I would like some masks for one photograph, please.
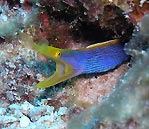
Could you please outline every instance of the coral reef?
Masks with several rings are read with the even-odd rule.
[[[149,128],[147,123],[149,118],[149,86],[148,88],[149,70],[148,66],[149,62],[149,32],[148,28],[149,18],[148,9],[149,11],[149,3],[145,0],[114,0],[90,0],[92,1],[84,0],[14,0],[10,1],[6,0],[1,0],[0,4],[0,87],[0,128],[6,129],[10,129],[14,128],[19,129],[36,129],[40,128],[55,129],[63,129],[67,128],[76,129],[97,129],[101,128],[105,129],[126,128],[130,128],[134,129],[139,128],[145,129]],[[52,75],[55,70],[55,62],[49,60],[30,48],[30,44],[37,42],[43,45],[46,40],[49,45],[61,48],[66,48],[77,49],[98,42],[105,41],[117,38],[121,38],[122,43],[125,43],[125,50],[128,55],[131,55],[131,62],[126,62],[113,70],[105,73],[100,73],[81,75],[46,89],[39,89],[33,88],[37,83]]]
[[[135,64],[133,64],[132,68],[130,68],[123,78],[119,81],[115,88],[115,91],[107,98],[102,103],[97,106],[93,106],[86,111],[82,112],[81,114],[76,116],[71,119],[67,127],[72,129],[72,128],[76,129],[78,128],[83,129],[100,128],[100,127],[113,129],[111,128],[141,128],[145,129],[149,128],[148,122],[147,121],[149,118],[149,107],[148,103],[149,99],[149,90],[148,83],[149,75],[148,77],[149,70],[148,66],[149,62],[149,39],[148,41],[149,36],[149,32],[147,27],[149,20],[149,15],[145,15],[141,21],[140,32],[137,33],[135,37],[130,40],[131,41],[127,43],[125,50],[126,48],[127,53],[135,57]],[[139,39],[140,42],[135,42]]]
[[[118,127],[122,128],[126,128],[130,127],[135,129],[136,128],[141,128],[145,129],[149,128],[147,120],[149,119],[149,107],[148,103],[149,99],[148,74],[149,70],[148,65],[148,57],[149,51],[147,51],[144,55],[142,59],[137,60],[136,64],[130,69],[124,77],[124,78],[120,80],[116,87],[114,92],[100,105],[96,107],[92,107],[86,111],[77,116],[72,118],[72,119],[68,125],[68,128],[75,129],[79,128],[82,129],[90,129],[94,127],[95,123],[99,122],[99,127],[102,126],[106,129],[108,126],[112,129],[112,125],[116,125]],[[134,126],[131,127],[131,124],[126,124],[131,120],[133,120]]]
[[[54,107],[53,106],[43,105],[37,106],[39,107],[34,106],[28,102],[26,100],[24,103],[20,104],[15,103],[10,105],[9,106],[7,110],[3,108],[0,108],[1,112],[0,121],[1,128],[6,129],[13,129],[11,128],[21,129],[25,128],[28,129],[32,128],[33,129],[45,128],[56,129],[62,129],[66,127],[66,125],[65,121],[63,117],[68,113],[68,109],[65,107],[61,107],[57,110],[59,111],[54,111]]]
[[[15,7],[11,9],[5,2],[4,4],[0,2],[0,12],[1,10],[0,19],[0,25],[1,23],[0,30],[0,36],[3,37],[10,37],[14,35],[20,31],[21,31],[22,28],[27,28],[27,27],[32,25],[37,24],[38,10],[38,9],[34,7],[29,10],[24,10],[23,8]]]

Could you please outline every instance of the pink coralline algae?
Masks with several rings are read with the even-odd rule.
[[[81,102],[83,107],[83,102],[85,107],[86,104],[87,105],[97,104],[97,103],[102,101],[104,96],[108,95],[111,92],[115,89],[115,86],[117,82],[124,74],[127,70],[128,68],[126,64],[121,66],[117,69],[108,73],[109,74],[100,75],[100,74],[95,77],[88,78],[86,77],[82,77],[78,79],[75,80],[74,84],[76,92],[74,95],[74,102],[79,105]]]

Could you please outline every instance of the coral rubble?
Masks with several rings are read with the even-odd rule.
[[[25,128],[28,129],[32,128],[33,129],[47,128],[54,129],[63,129],[66,127],[66,123],[63,119],[62,116],[66,115],[68,112],[66,107],[61,107],[57,110],[59,111],[54,111],[54,107],[53,106],[43,105],[37,107],[33,105],[26,101],[25,102],[21,104],[15,103],[8,106],[7,112],[2,109],[4,108],[0,108],[3,111],[0,117],[0,127],[4,129],[10,129],[12,128],[21,129]]]

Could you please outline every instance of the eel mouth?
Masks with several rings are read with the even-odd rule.
[[[76,76],[75,72],[74,71],[74,70],[71,65],[68,64],[63,61],[60,61],[56,62],[56,70],[54,74],[48,78],[43,81],[40,82],[34,87],[39,88],[47,88],[51,86],[55,85],[72,77]]]

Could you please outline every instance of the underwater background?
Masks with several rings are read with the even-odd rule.
[[[149,111],[149,23],[149,2],[145,0],[60,0],[2,0],[0,2],[0,129],[87,129],[148,129]],[[34,86],[52,75],[56,69],[56,61],[46,57],[34,49],[31,48],[32,44],[48,45],[62,49],[67,49],[76,50],[82,48],[86,48],[87,46],[102,42],[111,40],[113,39],[120,39],[120,43],[124,45],[123,49],[130,58],[117,66],[117,67],[108,71],[100,73],[82,74],[47,88],[35,88]],[[112,53],[107,56],[111,57]],[[79,59],[83,60],[84,56]]]

